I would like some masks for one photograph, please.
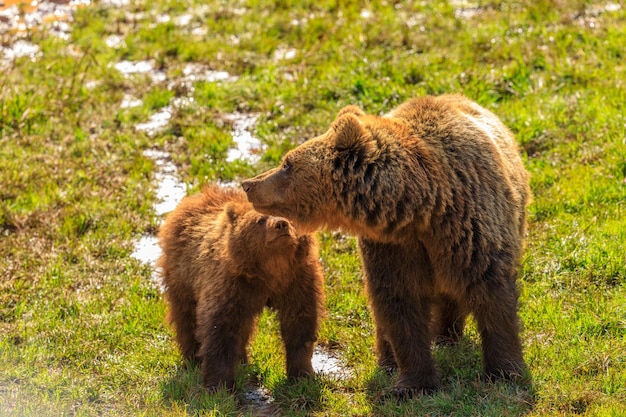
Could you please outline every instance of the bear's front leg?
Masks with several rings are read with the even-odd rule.
[[[305,306],[292,305],[294,306],[284,305],[279,310],[279,317],[281,329],[281,334],[285,347],[287,376],[290,378],[297,378],[315,375],[311,361],[314,348],[314,344],[317,338],[317,315],[311,310],[308,315],[297,307],[301,307],[306,310]]]
[[[297,378],[315,375],[311,361],[323,308],[323,301],[322,278],[314,273],[307,271],[298,273],[285,293],[276,299],[275,305],[277,309],[281,328],[281,334],[285,347],[287,374],[289,378]]]
[[[196,336],[200,344],[198,356],[201,362],[201,369],[204,385],[212,392],[222,387],[232,391],[235,387],[235,373],[254,327],[256,317],[262,310],[263,304],[241,296],[244,291],[236,292],[234,288],[230,298],[220,300],[216,299],[215,294],[209,294],[198,303],[197,314],[198,323]]]
[[[387,341],[393,352],[398,368],[398,378],[393,389],[394,395],[400,398],[409,398],[422,393],[431,393],[438,389],[439,383],[430,348],[430,315],[432,287],[429,266],[423,252],[409,251],[399,245],[377,243],[361,239],[359,243],[367,280],[367,289],[375,320],[378,334],[385,337],[378,342]],[[420,279],[415,276],[421,272],[426,275]],[[389,356],[389,352],[378,352],[385,355]]]

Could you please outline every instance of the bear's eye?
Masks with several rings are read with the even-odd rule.
[[[290,162],[286,160],[283,164],[282,169],[285,172],[287,172],[291,170],[292,166]]]
[[[266,218],[264,217],[260,218],[256,221],[257,225],[264,226],[266,222]]]

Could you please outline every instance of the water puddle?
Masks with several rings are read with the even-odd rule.
[[[27,56],[34,62],[39,53],[39,47],[23,39],[33,32],[42,28],[54,36],[67,40],[72,30],[70,24],[73,20],[73,15],[76,9],[87,6],[91,3],[91,0],[34,0],[30,1],[20,0],[0,0],[0,35],[7,33],[13,35],[3,41],[7,44],[5,46],[0,45],[0,68],[9,66],[11,62],[18,58]]]
[[[178,178],[177,169],[172,161],[169,152],[151,149],[143,151],[143,155],[154,160],[156,164],[155,178],[158,182],[157,187],[157,202],[154,207],[156,214],[161,216],[173,210],[186,195],[186,186]]]
[[[168,105],[159,110],[157,113],[152,114],[147,122],[137,124],[135,127],[136,130],[145,132],[150,136],[154,136],[158,133],[163,131],[167,128],[172,117],[172,107]]]
[[[470,19],[477,15],[481,13],[485,10],[478,2],[473,2],[465,0],[451,0],[450,3],[454,8],[454,14],[457,19]]]
[[[153,149],[143,151],[143,155],[151,159],[155,162],[156,168],[154,176],[157,182],[157,187],[156,191],[157,199],[154,206],[155,213],[160,217],[173,210],[186,195],[186,185],[178,179],[177,169],[172,161],[169,153],[164,151]],[[134,258],[150,266],[153,271],[151,277],[153,284],[161,290],[163,290],[159,268],[156,267],[156,262],[161,254],[161,249],[158,243],[158,238],[153,235],[143,235],[135,245],[135,249],[131,255]]]
[[[321,346],[316,346],[312,359],[312,365],[316,373],[328,376],[333,379],[344,379],[351,376],[352,372],[338,355],[329,351]]]
[[[161,285],[159,271],[157,270],[156,263],[161,254],[161,250],[156,236],[150,235],[144,235],[136,242],[134,252],[130,255],[134,258],[152,267],[154,271],[151,277],[152,280],[160,289]]]
[[[247,403],[248,407],[252,409],[254,416],[271,416],[280,415],[280,411],[276,405],[274,405],[274,399],[270,392],[264,387],[261,386],[250,389],[244,393],[245,402]]]
[[[290,60],[294,59],[297,55],[297,50],[292,48],[279,48],[275,50],[274,55],[274,60],[278,61],[283,60]]]
[[[129,94],[125,94],[123,97],[122,101],[120,104],[120,108],[123,109],[131,108],[141,106],[143,103],[143,101]]]
[[[595,28],[598,26],[598,19],[602,14],[607,13],[615,12],[621,10],[622,6],[617,3],[607,3],[603,5],[592,5],[588,8],[581,12],[577,13],[574,17],[574,21],[579,25],[584,27]]]
[[[183,69],[183,77],[182,81],[185,82],[190,83],[198,81],[213,82],[218,82],[222,81],[229,82],[234,82],[239,78],[228,73],[229,72],[213,70],[203,64],[197,63],[187,63]]]
[[[108,47],[113,49],[117,49],[121,48],[124,44],[124,41],[120,36],[116,35],[110,35],[105,39],[105,43]]]
[[[318,375],[323,375],[335,379],[345,379],[352,376],[352,372],[335,353],[328,352],[323,346],[316,346],[312,359],[312,364],[315,371]],[[280,410],[274,403],[275,400],[270,391],[263,386],[256,386],[248,389],[244,394],[245,402],[252,409],[254,416],[268,416],[281,415]]]
[[[258,162],[264,150],[264,146],[259,140],[251,134],[259,116],[255,114],[233,113],[225,116],[225,119],[232,122],[232,129],[231,134],[236,147],[228,150],[226,161],[231,162],[238,160],[254,163]]]
[[[35,61],[39,53],[39,46],[33,44],[24,40],[18,40],[11,45],[4,48],[0,46],[0,50],[2,53],[2,57],[0,57],[0,64],[6,64],[18,58],[23,57],[29,57],[31,61]]]
[[[145,74],[149,76],[155,84],[165,81],[167,78],[165,72],[153,69],[155,65],[153,60],[148,60],[146,61],[123,61],[113,64],[113,67],[121,73],[126,78],[130,78],[138,74]]]

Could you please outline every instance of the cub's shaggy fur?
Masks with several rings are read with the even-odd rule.
[[[300,235],[287,220],[258,213],[254,210],[242,191],[214,186],[206,187],[202,193],[185,198],[167,218],[159,233],[160,244],[164,252],[158,263],[161,268],[166,289],[165,296],[169,306],[169,320],[175,327],[177,341],[184,357],[190,361],[199,360],[205,385],[211,389],[221,386],[233,389],[237,364],[247,360],[246,348],[257,317],[266,305],[278,310],[282,337],[285,345],[287,374],[290,378],[314,374],[311,359],[323,306],[323,276],[319,261],[317,242],[311,234]]]
[[[287,154],[280,166],[241,184],[257,211],[286,217],[305,230],[318,228],[343,229],[358,236],[370,301],[377,327],[377,349],[381,366],[399,369],[394,391],[399,397],[435,390],[439,383],[430,349],[432,339],[454,343],[462,334],[466,318],[470,312],[476,319],[482,340],[484,371],[490,376],[513,377],[524,373],[525,368],[519,336],[516,278],[522,253],[526,222],[526,207],[530,199],[528,179],[513,135],[494,114],[462,96],[446,95],[409,100],[385,116],[368,115],[353,105],[341,110],[327,132],[304,143]]]

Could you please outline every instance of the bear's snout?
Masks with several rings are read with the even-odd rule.
[[[242,183],[242,188],[247,194],[252,187],[252,180],[244,180]]]
[[[289,226],[287,221],[282,219],[279,219],[275,221],[274,228],[278,231],[284,231],[288,229],[288,225]]]
[[[286,245],[290,247],[295,247],[296,240],[296,235],[295,231],[287,219],[279,217],[269,216],[266,222],[266,244],[272,244],[280,240],[282,246]]]
[[[280,217],[276,217],[270,216],[267,221],[267,228],[273,232],[270,232],[276,236],[288,235],[291,234],[290,226],[289,221],[285,219]]]

